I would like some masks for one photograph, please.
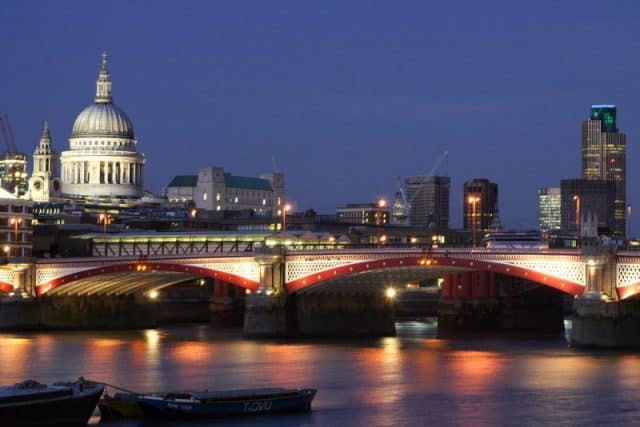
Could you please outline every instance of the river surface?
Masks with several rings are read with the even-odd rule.
[[[522,337],[437,339],[434,321],[397,323],[397,337],[341,340],[252,340],[243,338],[239,330],[222,330],[203,325],[178,326],[151,330],[25,333],[0,333],[0,373],[2,385],[30,378],[45,382],[75,379],[81,376],[138,391],[156,391],[176,389],[223,389],[265,387],[310,387],[318,389],[312,412],[195,422],[143,421],[100,422],[99,415],[92,417],[91,424],[119,427],[140,426],[221,426],[409,426],[612,425],[627,426],[640,424],[640,352],[579,351],[569,348],[564,337],[544,338]]]

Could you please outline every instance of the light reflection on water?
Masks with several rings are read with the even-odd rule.
[[[218,330],[204,326],[187,326],[145,331],[110,331],[0,334],[0,371],[3,384],[8,384],[31,378],[44,382],[68,380],[83,376],[138,391],[148,391],[190,388],[222,389],[278,386],[287,387],[307,386],[319,389],[312,413],[243,419],[227,419],[220,422],[152,423],[175,426],[200,425],[454,425],[628,425],[640,419],[640,354],[619,352],[582,352],[570,349],[562,338],[491,338],[437,339],[435,321],[398,323],[396,337],[360,339],[247,340],[236,330]],[[136,420],[107,424],[111,426],[144,426]]]

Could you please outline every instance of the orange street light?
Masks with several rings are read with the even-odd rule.
[[[467,201],[471,206],[472,210],[471,215],[471,223],[472,243],[472,247],[476,247],[476,224],[477,220],[476,207],[477,203],[480,201],[480,197],[476,196],[469,196]]]
[[[284,204],[282,208],[282,235],[284,236],[286,232],[286,220],[287,212],[291,209],[291,205],[289,204]]]
[[[575,211],[576,215],[576,231],[578,239],[580,238],[580,197],[577,195],[573,195],[573,199],[576,203],[576,207]]]
[[[19,254],[19,246],[18,248],[19,243],[18,226],[23,222],[22,218],[17,217],[14,217],[10,218],[10,224],[14,226],[14,231],[15,251],[15,255],[18,256]]]
[[[197,209],[192,207],[189,211],[188,217],[189,239],[191,242],[191,235],[193,228],[193,223],[196,217],[197,213]]]
[[[98,218],[98,223],[102,223],[103,225],[103,238],[106,240],[107,225],[110,223],[112,216],[107,213],[101,213]]]
[[[385,236],[380,236],[381,233],[380,228],[384,223],[384,209],[387,205],[387,201],[383,198],[379,198],[376,204],[377,208],[375,214],[375,221],[377,228],[378,226],[377,233],[378,242],[382,244],[386,240]],[[383,240],[382,237],[385,237]]]

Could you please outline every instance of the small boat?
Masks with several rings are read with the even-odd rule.
[[[39,427],[50,426],[86,426],[104,389],[103,384],[86,380],[81,377],[76,382],[60,382],[47,385],[32,380],[28,380],[9,386],[0,386],[0,426],[35,426]]]
[[[256,389],[213,391],[206,390],[200,391],[183,391],[164,393],[137,394],[133,393],[117,393],[112,397],[101,401],[100,409],[102,414],[107,414],[107,418],[115,416],[125,417],[130,416],[171,417],[178,418],[205,417],[221,417],[243,415],[252,415],[285,412],[310,411],[311,403],[316,393],[315,389],[260,388]]]
[[[124,418],[135,418],[142,417],[144,414],[141,407],[137,401],[138,394],[134,392],[117,392],[112,396],[105,392],[105,393],[98,403],[101,416],[101,420],[108,420]]]

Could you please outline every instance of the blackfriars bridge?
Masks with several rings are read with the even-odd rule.
[[[384,295],[384,289],[433,278],[443,278],[440,305],[440,320],[453,326],[488,315],[499,296],[495,281],[498,276],[514,278],[514,290],[523,289],[518,283],[534,283],[538,288],[551,289],[573,296],[577,319],[574,323],[572,340],[577,344],[604,346],[633,346],[636,340],[638,319],[635,308],[636,295],[640,294],[640,254],[605,248],[598,241],[586,242],[581,249],[569,250],[547,249],[491,249],[481,248],[359,247],[343,244],[273,246],[244,242],[177,241],[170,243],[106,241],[102,245],[95,244],[92,257],[39,259],[34,262],[10,263],[0,270],[0,291],[29,298],[45,298],[51,296],[80,296],[89,297],[135,295],[145,295],[191,278],[204,278],[246,289],[245,332],[252,335],[283,335],[292,328],[308,333],[322,333],[323,328],[339,333],[338,328],[345,327],[347,332],[382,333],[393,332],[393,318]],[[290,306],[295,306],[296,317],[292,322]]]

